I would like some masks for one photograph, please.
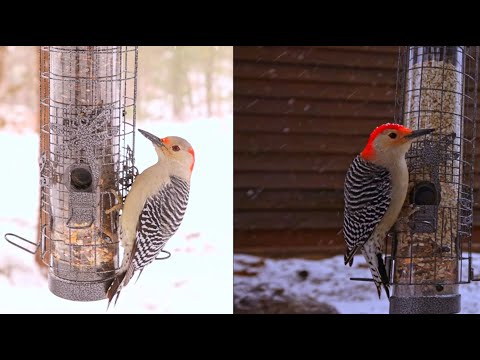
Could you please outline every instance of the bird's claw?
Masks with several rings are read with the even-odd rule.
[[[416,204],[411,204],[410,207],[410,209],[407,215],[405,216],[408,218],[409,218],[414,214],[420,210],[420,207],[415,205]]]
[[[411,204],[409,207],[409,209],[406,215],[403,216],[398,219],[398,223],[403,224],[407,224],[410,217],[420,210],[420,207],[416,206],[415,204]]]
[[[110,191],[115,197],[117,201],[117,204],[106,210],[105,209],[105,214],[107,214],[107,215],[117,210],[117,211],[122,209],[123,207],[123,199],[119,193],[115,190],[114,189],[110,189]]]

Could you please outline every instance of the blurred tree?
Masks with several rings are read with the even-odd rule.
[[[5,71],[5,60],[6,56],[7,48],[6,46],[0,46],[0,99],[3,99],[4,97],[6,86],[5,75],[4,77]],[[4,127],[5,123],[5,119],[3,117],[1,113],[0,114],[0,128]]]
[[[36,47],[28,46],[4,46],[0,48],[0,117],[7,125],[20,131],[36,129],[36,113],[38,109],[38,58],[35,57]]]
[[[213,100],[213,81],[214,69],[216,53],[215,49],[212,47],[208,47],[207,52],[207,57],[204,74],[205,76],[205,83],[207,99],[207,114],[210,118],[213,114],[212,110]]]
[[[186,78],[184,68],[184,57],[185,47],[179,46],[174,50],[170,66],[170,86],[171,92],[173,96],[173,113],[176,118],[180,118],[183,111],[183,94],[186,89],[185,82]]]
[[[162,108],[162,114],[152,113],[149,105],[139,106],[140,113],[139,118],[150,117],[161,117],[168,116],[167,106],[171,111],[173,117],[180,119],[186,116],[211,116],[222,115],[222,111],[231,112],[232,104],[232,67],[233,52],[232,47],[210,46],[169,46],[165,47],[140,47],[139,86],[139,103],[156,103],[155,109]],[[143,113],[144,109],[150,114]]]
[[[5,62],[5,59],[7,48],[6,46],[0,46],[0,89],[4,81]]]

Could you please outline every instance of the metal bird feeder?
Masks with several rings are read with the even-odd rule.
[[[397,121],[412,129],[436,128],[435,132],[413,143],[406,157],[409,170],[409,185],[405,203],[387,246],[386,262],[393,291],[390,301],[390,313],[456,313],[460,311],[459,284],[469,283],[474,278],[471,263],[471,247],[473,212],[473,193],[476,123],[479,47],[471,46],[407,46],[400,49],[396,105]]]
[[[136,174],[134,166],[134,139],[138,48],[131,46],[42,46],[40,50],[40,116],[40,153],[41,189],[40,244],[35,244],[48,268],[48,282],[50,291],[61,298],[79,301],[91,301],[104,299],[107,289],[119,265],[119,244],[117,233],[119,216],[117,211],[108,212],[116,203],[115,192],[125,198]]]

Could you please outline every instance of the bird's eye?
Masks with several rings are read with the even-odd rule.
[[[388,136],[393,139],[395,139],[397,136],[397,134],[393,132],[388,135]]]
[[[173,147],[172,145],[172,150],[178,152],[176,151],[180,151],[180,147],[176,145],[174,145]]]

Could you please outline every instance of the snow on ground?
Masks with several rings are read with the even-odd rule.
[[[356,256],[352,268],[344,265],[343,256],[336,256],[322,260],[288,259],[275,260],[271,259],[264,259],[264,265],[258,272],[256,276],[235,276],[234,285],[249,283],[249,288],[265,283],[274,283],[280,288],[290,292],[295,297],[311,296],[318,300],[334,306],[339,313],[350,314],[389,314],[389,304],[383,292],[382,299],[378,299],[377,291],[374,284],[370,282],[349,281],[350,277],[371,277],[363,256]],[[468,314],[480,312],[480,282],[473,282],[469,284],[460,286],[462,313]],[[259,263],[260,259],[254,256],[240,254],[235,255],[234,266],[235,273],[254,269],[247,265]],[[480,269],[480,254],[473,254],[473,268]],[[301,281],[299,275],[300,271],[306,280]],[[236,285],[236,289],[241,289],[242,287]],[[244,295],[237,292],[240,298]]]
[[[139,123],[137,127],[161,136],[176,135],[187,138],[195,149],[196,161],[192,179],[189,205],[180,229],[165,247],[173,256],[168,260],[155,262],[145,269],[138,283],[130,285],[123,290],[115,308],[111,309],[107,313],[232,313],[233,195],[233,156],[232,117],[220,119],[201,119],[181,123],[157,121]],[[33,260],[33,256],[7,243],[3,238],[5,233],[12,232],[36,242],[36,233],[39,201],[38,135],[32,132],[7,131],[0,131],[0,161],[3,171],[0,181],[0,299],[0,312],[9,313],[106,313],[106,300],[93,302],[74,302],[59,298],[49,292],[46,280],[41,275]],[[150,142],[136,132],[136,165],[141,172],[157,160]]]

